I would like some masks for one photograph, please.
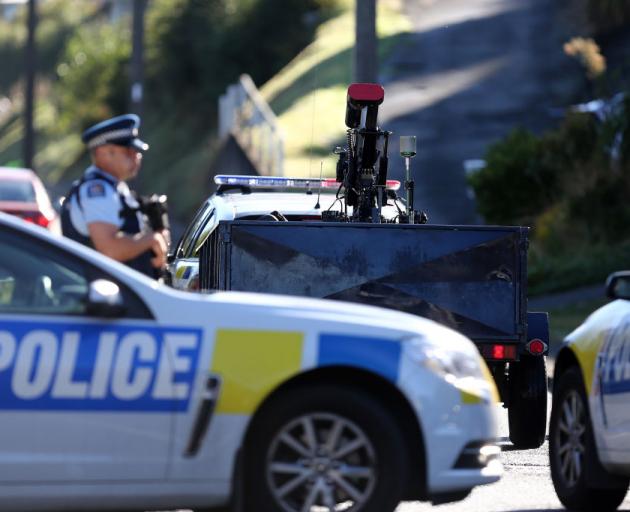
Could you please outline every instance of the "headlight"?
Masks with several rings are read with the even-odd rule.
[[[411,339],[408,344],[408,352],[412,360],[423,366],[432,372],[449,381],[473,378],[485,380],[485,376],[480,363],[482,362],[479,355],[474,352],[463,350],[456,348],[446,348],[432,344],[425,339]]]

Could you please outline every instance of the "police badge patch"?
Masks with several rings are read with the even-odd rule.
[[[87,191],[87,196],[90,197],[104,197],[105,195],[105,189],[103,184],[99,183],[93,183],[88,186]]]

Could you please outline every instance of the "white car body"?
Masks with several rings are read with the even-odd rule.
[[[586,385],[593,429],[600,461],[609,471],[630,476],[630,300],[615,300],[592,313],[581,326],[567,336],[565,342],[567,349],[574,353],[582,371]]]
[[[0,509],[13,511],[66,510],[199,507],[227,504],[233,491],[236,461],[252,419],[270,397],[305,373],[315,380],[322,368],[354,369],[387,386],[413,411],[426,452],[424,463],[426,499],[462,492],[498,480],[503,470],[491,443],[496,439],[496,387],[471,340],[429,320],[384,309],[313,299],[228,292],[209,294],[184,293],[158,283],[90,249],[0,213],[0,373],[2,424],[0,443]],[[129,312],[111,318],[81,311],[88,289],[97,278],[106,297],[111,281],[120,288]],[[210,400],[214,410],[195,453],[187,451],[203,400]],[[454,467],[469,444],[485,444],[490,456],[477,467]],[[463,361],[467,369],[462,375],[448,371],[451,360]],[[35,276],[38,289],[24,302],[29,276]],[[216,395],[209,394],[207,384],[214,377],[221,383]],[[23,259],[6,261],[24,249]],[[81,274],[75,269],[85,269],[85,283]]]
[[[198,290],[199,267],[198,256],[201,245],[205,242],[220,221],[243,220],[254,220],[275,211],[292,220],[307,221],[321,221],[322,212],[328,210],[340,211],[343,205],[329,188],[320,191],[313,187],[307,190],[294,190],[278,188],[273,191],[266,191],[253,187],[246,193],[235,191],[213,194],[198,210],[175,250],[169,269],[172,287],[184,290]],[[391,199],[390,204],[383,207],[382,213],[385,218],[392,219],[398,215],[400,207],[404,212],[405,205],[398,201],[396,206]],[[274,179],[291,181],[291,178],[271,178]]]
[[[557,357],[554,372],[554,393],[550,428],[550,464],[555,490],[562,503],[568,508],[583,511],[597,509],[614,510],[624,501],[630,481],[630,271],[611,274],[607,284],[607,297],[616,299],[593,312],[583,323],[567,336]]]

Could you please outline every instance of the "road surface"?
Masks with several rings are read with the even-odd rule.
[[[467,190],[463,160],[484,158],[488,145],[506,136],[517,125],[539,132],[558,122],[550,113],[567,103],[580,79],[579,71],[561,49],[564,35],[560,33],[554,0],[406,0],[405,5],[414,28],[406,41],[398,46],[381,66],[381,81],[385,87],[385,100],[379,112],[379,125],[394,133],[390,146],[390,178],[402,179],[404,174],[403,161],[398,155],[398,136],[417,135],[418,154],[411,164],[416,183],[416,208],[428,211],[430,223],[470,224],[482,222],[475,211],[474,199]]]
[[[548,441],[538,450],[514,450],[508,439],[507,413],[502,408],[499,413],[502,452],[501,456],[505,471],[503,478],[495,484],[475,488],[466,499],[455,503],[437,506],[426,503],[404,503],[397,508],[396,512],[508,512],[553,511],[564,510],[555,493],[551,479],[548,461]],[[619,511],[630,511],[630,497],[627,497]],[[551,403],[551,394],[548,401]]]

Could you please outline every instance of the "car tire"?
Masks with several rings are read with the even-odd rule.
[[[544,356],[535,357],[523,355],[520,361],[510,364],[508,414],[510,440],[517,449],[532,449],[540,447],[544,443],[546,431],[547,411],[547,379]]]
[[[583,381],[579,368],[573,367],[563,373],[555,384],[554,400],[550,422],[550,431],[549,454],[552,479],[556,494],[564,506],[571,510],[582,511],[596,510],[600,512],[615,511],[623,501],[628,489],[628,479],[622,479],[619,483],[611,484],[616,478],[611,475],[606,488],[592,488],[587,480],[585,461],[589,459],[599,464],[592,428],[587,398]],[[573,430],[574,440],[566,433],[567,429]],[[599,471],[606,471],[600,466]]]
[[[306,504],[327,506],[331,511],[337,503],[352,502],[352,506],[346,510],[354,512],[393,512],[404,496],[410,465],[403,434],[392,411],[379,400],[363,391],[353,388],[325,385],[312,385],[292,389],[282,394],[266,407],[253,426],[246,449],[245,500],[244,509],[262,512],[300,512],[308,509]]]

